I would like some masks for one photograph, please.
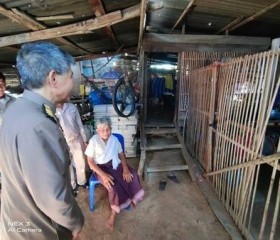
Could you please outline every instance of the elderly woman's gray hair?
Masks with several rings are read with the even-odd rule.
[[[111,120],[109,117],[105,116],[103,118],[102,116],[99,120],[98,118],[95,123],[96,123],[96,129],[100,127],[99,126],[103,125],[107,125],[111,128],[112,125]]]

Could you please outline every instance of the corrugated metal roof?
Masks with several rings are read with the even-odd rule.
[[[18,34],[35,32],[41,29],[50,29],[58,27],[66,27],[70,24],[74,24],[77,26],[85,26],[87,22],[102,16],[107,22],[107,27],[99,28],[92,29],[83,33],[73,32],[69,35],[62,36],[59,40],[56,35],[50,35],[49,40],[57,43],[76,57],[93,57],[104,52],[111,52],[112,54],[122,47],[122,49],[133,48],[137,49],[139,40],[140,24],[140,0],[82,0],[78,1],[74,0],[0,0],[0,45],[1,49],[0,60],[0,65],[13,64],[15,61],[15,55],[17,50],[22,42],[16,42],[15,39],[24,39]],[[250,36],[262,36],[274,38],[279,37],[280,21],[280,1],[274,0],[261,1],[257,0],[188,0],[184,1],[180,0],[151,0],[142,3],[147,3],[146,19],[144,30],[144,34],[153,32],[158,33],[180,33],[185,25],[185,34],[222,34]],[[123,11],[120,16],[123,18],[128,13],[133,15],[133,17],[116,21],[110,20],[111,18],[108,14],[115,12],[117,14],[119,10]],[[254,18],[244,24],[239,24],[250,17]],[[49,19],[41,21],[39,17],[48,17]],[[10,40],[4,41],[6,36],[12,36]],[[224,29],[229,23],[233,24],[228,29]],[[137,6],[136,9],[128,10],[129,7]],[[66,29],[58,29],[59,34]],[[45,32],[40,35],[46,37]],[[182,16],[184,11],[188,12]]]

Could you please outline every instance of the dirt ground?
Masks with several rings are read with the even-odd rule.
[[[114,231],[106,230],[106,221],[109,216],[110,212],[107,192],[104,187],[98,186],[95,191],[96,201],[96,208],[93,213],[89,211],[88,194],[88,190],[81,189],[76,199],[81,207],[85,217],[85,224],[83,229],[79,236],[78,240],[174,240],[192,240],[231,239],[212,211],[199,187],[197,183],[192,181],[187,171],[176,171],[175,173],[180,182],[176,183],[171,180],[166,178],[167,172],[157,173],[150,173],[147,180],[143,185],[146,193],[145,199],[134,208],[128,211],[126,210],[117,215]],[[164,192],[158,189],[160,179],[167,179],[167,184]],[[139,158],[128,159],[129,164],[137,169]],[[157,154],[159,159],[166,154],[165,151]],[[174,151],[170,154],[177,159],[176,153]],[[147,156],[151,159],[155,159],[155,156]]]

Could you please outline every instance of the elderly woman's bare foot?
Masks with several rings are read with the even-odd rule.
[[[111,214],[106,224],[107,228],[111,230],[113,230],[114,226],[115,219],[116,215],[116,212],[112,210],[111,213]]]

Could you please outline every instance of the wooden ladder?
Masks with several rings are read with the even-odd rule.
[[[184,144],[178,128],[173,125],[173,127],[163,127],[149,126],[145,126],[144,131],[143,143],[141,145],[141,151],[140,160],[139,164],[138,171],[139,176],[143,176],[143,172],[145,168],[144,176],[144,180],[147,180],[148,173],[161,172],[172,171],[185,170],[189,171],[189,173],[193,181],[197,180],[196,179],[192,170],[192,168],[189,168],[190,156]],[[167,150],[169,149],[181,149],[182,154],[186,164],[179,165],[161,166],[153,167],[145,166],[146,158],[146,151],[154,151]],[[173,135],[177,136],[178,143],[173,144],[169,144],[153,145],[147,146],[147,139],[148,135],[154,135],[163,136],[167,134]]]

